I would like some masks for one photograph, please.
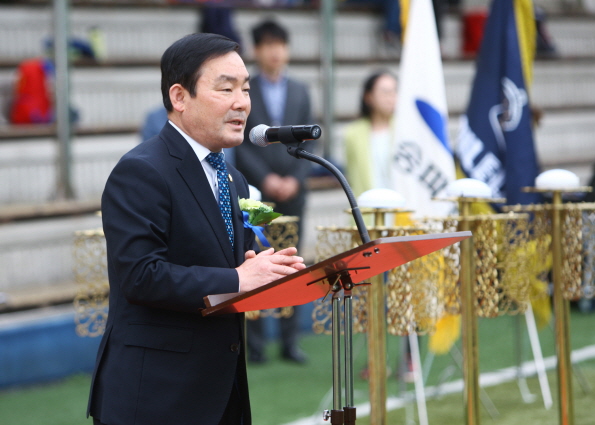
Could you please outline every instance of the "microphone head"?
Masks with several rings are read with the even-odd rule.
[[[249,138],[252,143],[258,146],[262,147],[266,147],[269,143],[266,137],[266,131],[269,127],[268,125],[261,124],[252,128],[249,134]]]
[[[316,124],[310,126],[310,132],[312,139],[310,140],[314,140],[319,139],[322,133],[322,130],[320,126]]]

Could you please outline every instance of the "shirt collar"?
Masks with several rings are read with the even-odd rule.
[[[271,80],[266,77],[265,74],[261,73],[260,72],[259,77],[260,79],[262,84],[270,86],[280,86],[286,84],[288,79],[286,73],[282,73],[279,78],[278,80],[274,81]]]
[[[188,142],[190,146],[194,151],[198,158],[202,163],[205,159],[211,151],[207,148],[199,143],[188,135],[170,120],[169,119],[169,123],[184,137],[184,139]]]

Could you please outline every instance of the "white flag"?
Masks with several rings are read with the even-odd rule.
[[[410,9],[403,48],[399,78],[399,92],[395,116],[394,139],[395,152],[393,169],[394,189],[406,198],[406,208],[414,210],[415,216],[441,216],[446,215],[453,210],[453,203],[432,201],[432,197],[445,197],[445,187],[455,179],[455,169],[453,156],[450,147],[447,128],[448,115],[440,50],[432,4],[432,0],[411,0]]]

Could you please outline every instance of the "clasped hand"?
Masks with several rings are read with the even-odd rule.
[[[251,250],[246,252],[245,257],[245,262],[240,266],[236,268],[239,277],[240,289],[242,292],[251,290],[303,269],[306,267],[303,258],[295,255],[297,252],[297,248],[291,247],[276,252],[271,248],[258,254]]]
[[[281,176],[274,173],[269,173],[264,179],[262,183],[262,192],[277,202],[286,202],[296,197],[300,189],[300,183],[294,176]]]

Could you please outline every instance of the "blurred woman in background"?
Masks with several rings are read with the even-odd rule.
[[[361,117],[346,127],[344,134],[344,138],[346,150],[346,165],[347,177],[356,197],[362,193],[373,188],[391,188],[392,184],[391,173],[392,159],[394,155],[393,136],[393,116],[395,111],[397,96],[397,78],[388,71],[380,71],[373,74],[365,81],[361,100],[360,111]]]

